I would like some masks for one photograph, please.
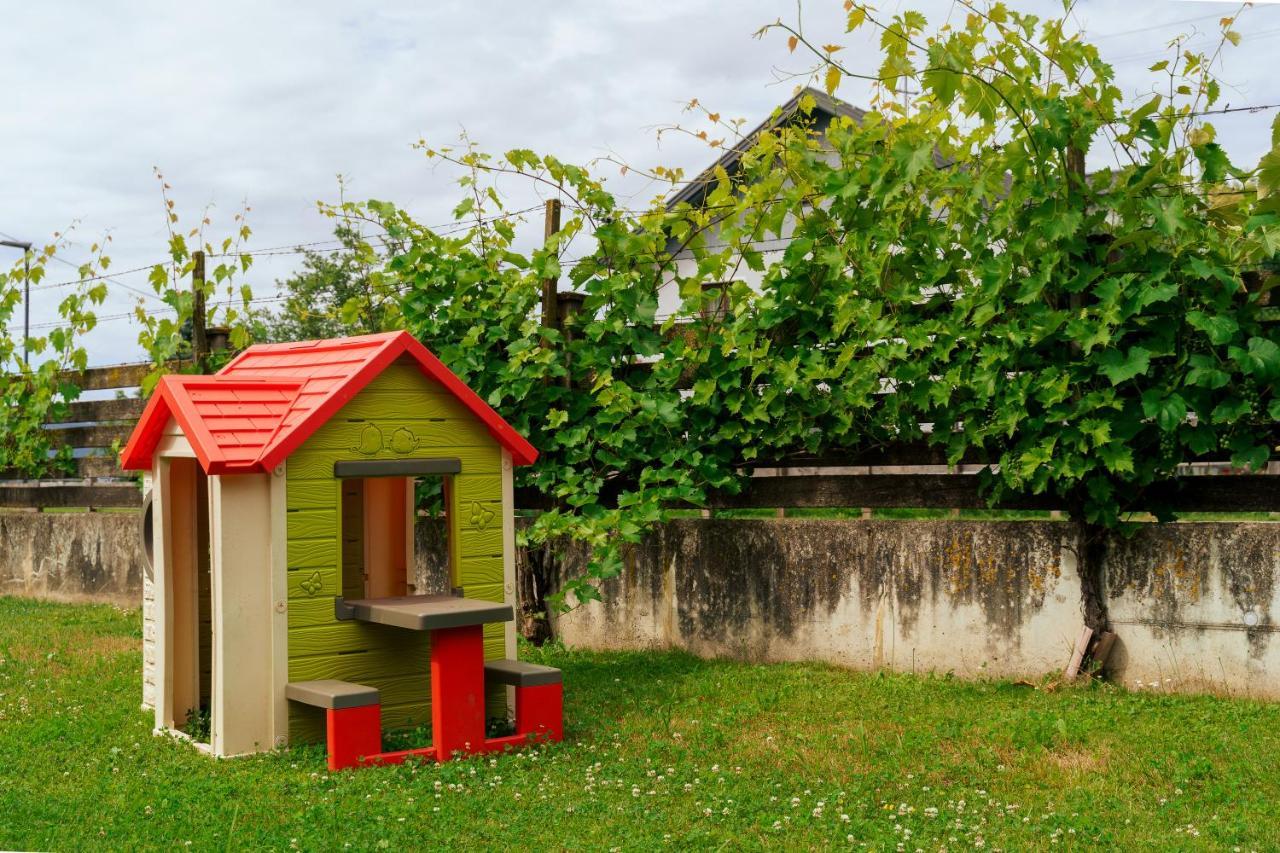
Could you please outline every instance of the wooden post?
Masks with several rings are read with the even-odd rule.
[[[558,279],[553,277],[542,280],[542,326],[559,327],[559,316],[557,292],[558,284]],[[544,238],[547,242],[560,230],[561,220],[561,202],[557,199],[550,199],[545,204],[545,227]]]
[[[567,340],[573,340],[574,336],[572,325],[573,318],[582,310],[587,294],[570,291],[565,292],[557,292],[556,296],[558,313],[558,326],[564,334]]]
[[[24,372],[29,372],[30,316],[30,242],[24,251],[23,307],[24,305],[23,366]]]
[[[573,366],[570,347],[575,338],[575,317],[581,310],[586,298],[586,294],[569,291],[556,293],[557,325],[564,339],[563,348],[565,375],[562,383],[564,387],[569,388],[574,386]]]
[[[206,330],[205,279],[205,254],[203,250],[198,250],[193,253],[192,287],[193,291],[192,332],[192,350],[197,372],[204,373],[207,367],[208,345]]]
[[[1104,631],[1099,636],[1090,649],[1089,656],[1094,672],[1100,677],[1102,676],[1110,655],[1117,639],[1117,635],[1109,631]]]
[[[1087,179],[1085,160],[1085,152],[1074,145],[1068,145],[1064,155],[1068,181],[1067,188],[1070,195],[1079,195],[1083,192]],[[1067,297],[1071,316],[1078,316],[1083,306],[1083,296],[1078,292],[1073,292]],[[1072,359],[1079,358],[1082,352],[1081,344],[1073,340],[1069,345],[1069,352]],[[1075,397],[1079,397],[1078,387],[1073,393]]]
[[[520,632],[530,641],[540,646],[553,636],[551,624],[547,616],[546,592],[550,587],[551,581],[559,572],[559,557],[549,546],[538,549],[528,549],[524,564],[516,572],[520,589],[519,599],[521,614]],[[558,277],[549,277],[542,280],[542,305],[541,326],[548,328],[562,328],[557,295]],[[561,203],[557,198],[545,201],[545,221],[544,240],[549,241],[560,230],[561,216]],[[564,507],[564,501],[553,499],[551,505],[557,508]],[[551,377],[543,377],[543,386],[550,386]],[[541,346],[548,347],[549,343],[543,339]]]
[[[1092,628],[1085,626],[1078,637],[1070,662],[1064,674],[1065,680],[1072,680],[1076,678],[1083,663],[1085,655],[1094,632]]]

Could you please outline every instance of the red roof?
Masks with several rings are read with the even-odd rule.
[[[537,451],[409,333],[402,331],[339,339],[251,346],[213,376],[171,375],[162,378],[121,456],[123,470],[147,470],[170,416],[177,421],[207,474],[266,472],[273,470],[385,368],[404,355],[415,360],[425,376],[440,383],[486,426],[497,442],[511,452],[514,464],[530,464],[537,458]]]

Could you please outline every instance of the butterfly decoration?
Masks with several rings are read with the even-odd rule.
[[[492,521],[496,514],[493,509],[484,505],[479,502],[473,502],[470,515],[470,522],[472,526],[482,530]]]
[[[308,596],[315,596],[322,590],[323,586],[322,576],[319,571],[314,571],[311,576],[301,582],[300,587]]]

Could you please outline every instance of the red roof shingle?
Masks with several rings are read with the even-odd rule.
[[[207,474],[270,472],[385,368],[404,355],[412,358],[426,376],[439,382],[487,427],[497,442],[511,452],[514,464],[529,464],[537,458],[537,451],[410,334],[404,331],[337,339],[251,346],[214,376],[169,375],[162,378],[123,452],[121,465],[126,470],[148,470],[169,416],[178,422]]]

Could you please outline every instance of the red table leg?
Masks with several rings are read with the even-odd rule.
[[[449,760],[455,752],[480,751],[485,741],[485,711],[483,625],[463,627],[433,630],[431,636],[431,664],[433,743],[439,761]]]

